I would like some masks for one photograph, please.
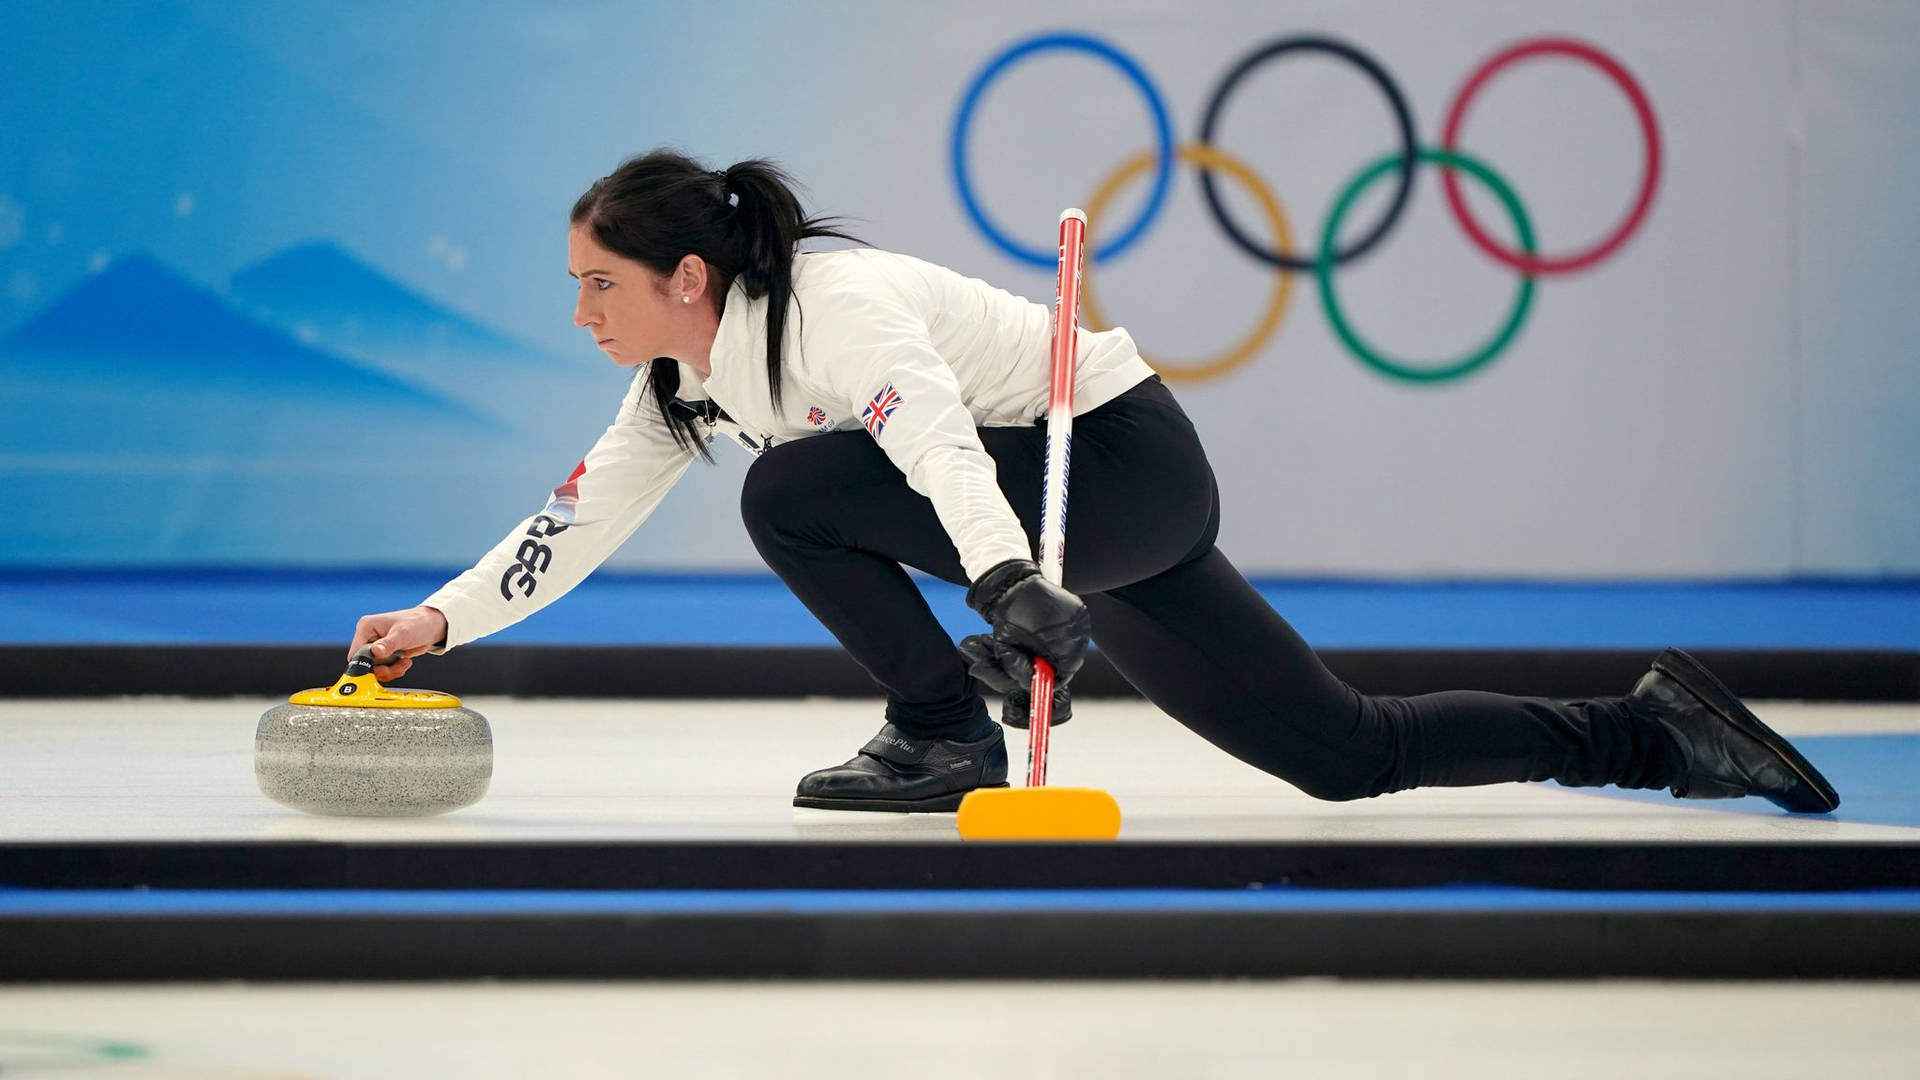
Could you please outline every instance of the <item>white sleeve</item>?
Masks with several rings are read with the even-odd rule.
[[[448,623],[446,642],[431,651],[439,653],[506,628],[566,594],[615,551],[652,512],[693,461],[696,453],[677,445],[651,396],[644,365],[636,376],[618,415],[563,484],[554,490],[543,510],[523,522],[475,565],[421,602],[442,611]]]
[[[997,484],[995,463],[982,446],[952,370],[933,347],[924,321],[904,304],[884,296],[866,294],[837,305],[830,317],[803,324],[803,348],[816,350],[809,364],[847,403],[915,491],[929,498],[970,580],[1003,561],[1033,556],[1022,526]]]

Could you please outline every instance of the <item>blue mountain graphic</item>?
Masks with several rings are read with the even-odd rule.
[[[317,241],[279,252],[234,274],[230,284],[237,299],[256,314],[278,323],[296,323],[322,340],[352,346],[438,347],[450,350],[526,354],[531,350],[459,314],[439,306],[329,242]]]
[[[376,400],[417,409],[478,419],[461,406],[394,377],[359,366],[292,340],[282,333],[248,319],[216,295],[189,282],[147,255],[132,255],[83,280],[0,343],[0,366],[16,374],[56,375],[67,382],[108,377],[129,386],[154,385],[248,390],[260,394],[322,394],[336,403]]]

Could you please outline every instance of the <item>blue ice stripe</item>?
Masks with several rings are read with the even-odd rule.
[[[944,890],[536,891],[260,890],[43,890],[0,888],[0,917],[48,916],[404,915],[767,914],[828,915],[914,913],[982,914],[1032,912],[1116,913],[1615,912],[1920,912],[1920,889],[1816,893],[1759,893],[1559,891],[1489,887],[1438,887],[1417,889],[1330,891],[1279,888],[1243,890]]]

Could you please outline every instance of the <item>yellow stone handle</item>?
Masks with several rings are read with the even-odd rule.
[[[434,691],[389,689],[381,685],[373,672],[375,667],[392,663],[392,656],[384,663],[374,659],[370,644],[355,652],[341,678],[330,687],[303,690],[290,696],[290,703],[300,705],[395,708],[458,708],[462,703],[457,696]]]

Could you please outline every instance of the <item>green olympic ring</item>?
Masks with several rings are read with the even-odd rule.
[[[1342,342],[1363,362],[1385,376],[1415,383],[1435,384],[1463,377],[1492,360],[1509,344],[1524,322],[1533,297],[1535,274],[1523,272],[1514,305],[1504,325],[1489,343],[1465,357],[1433,367],[1413,365],[1387,356],[1363,341],[1353,329],[1339,305],[1332,280],[1338,230],[1349,208],[1374,181],[1404,164],[1405,156],[1395,151],[1368,166],[1341,192],[1326,220],[1314,269],[1327,319]],[[1529,260],[1538,253],[1530,221],[1514,190],[1485,164],[1456,151],[1423,147],[1417,151],[1417,160],[1468,173],[1492,191],[1504,205],[1516,226],[1521,250]]]

